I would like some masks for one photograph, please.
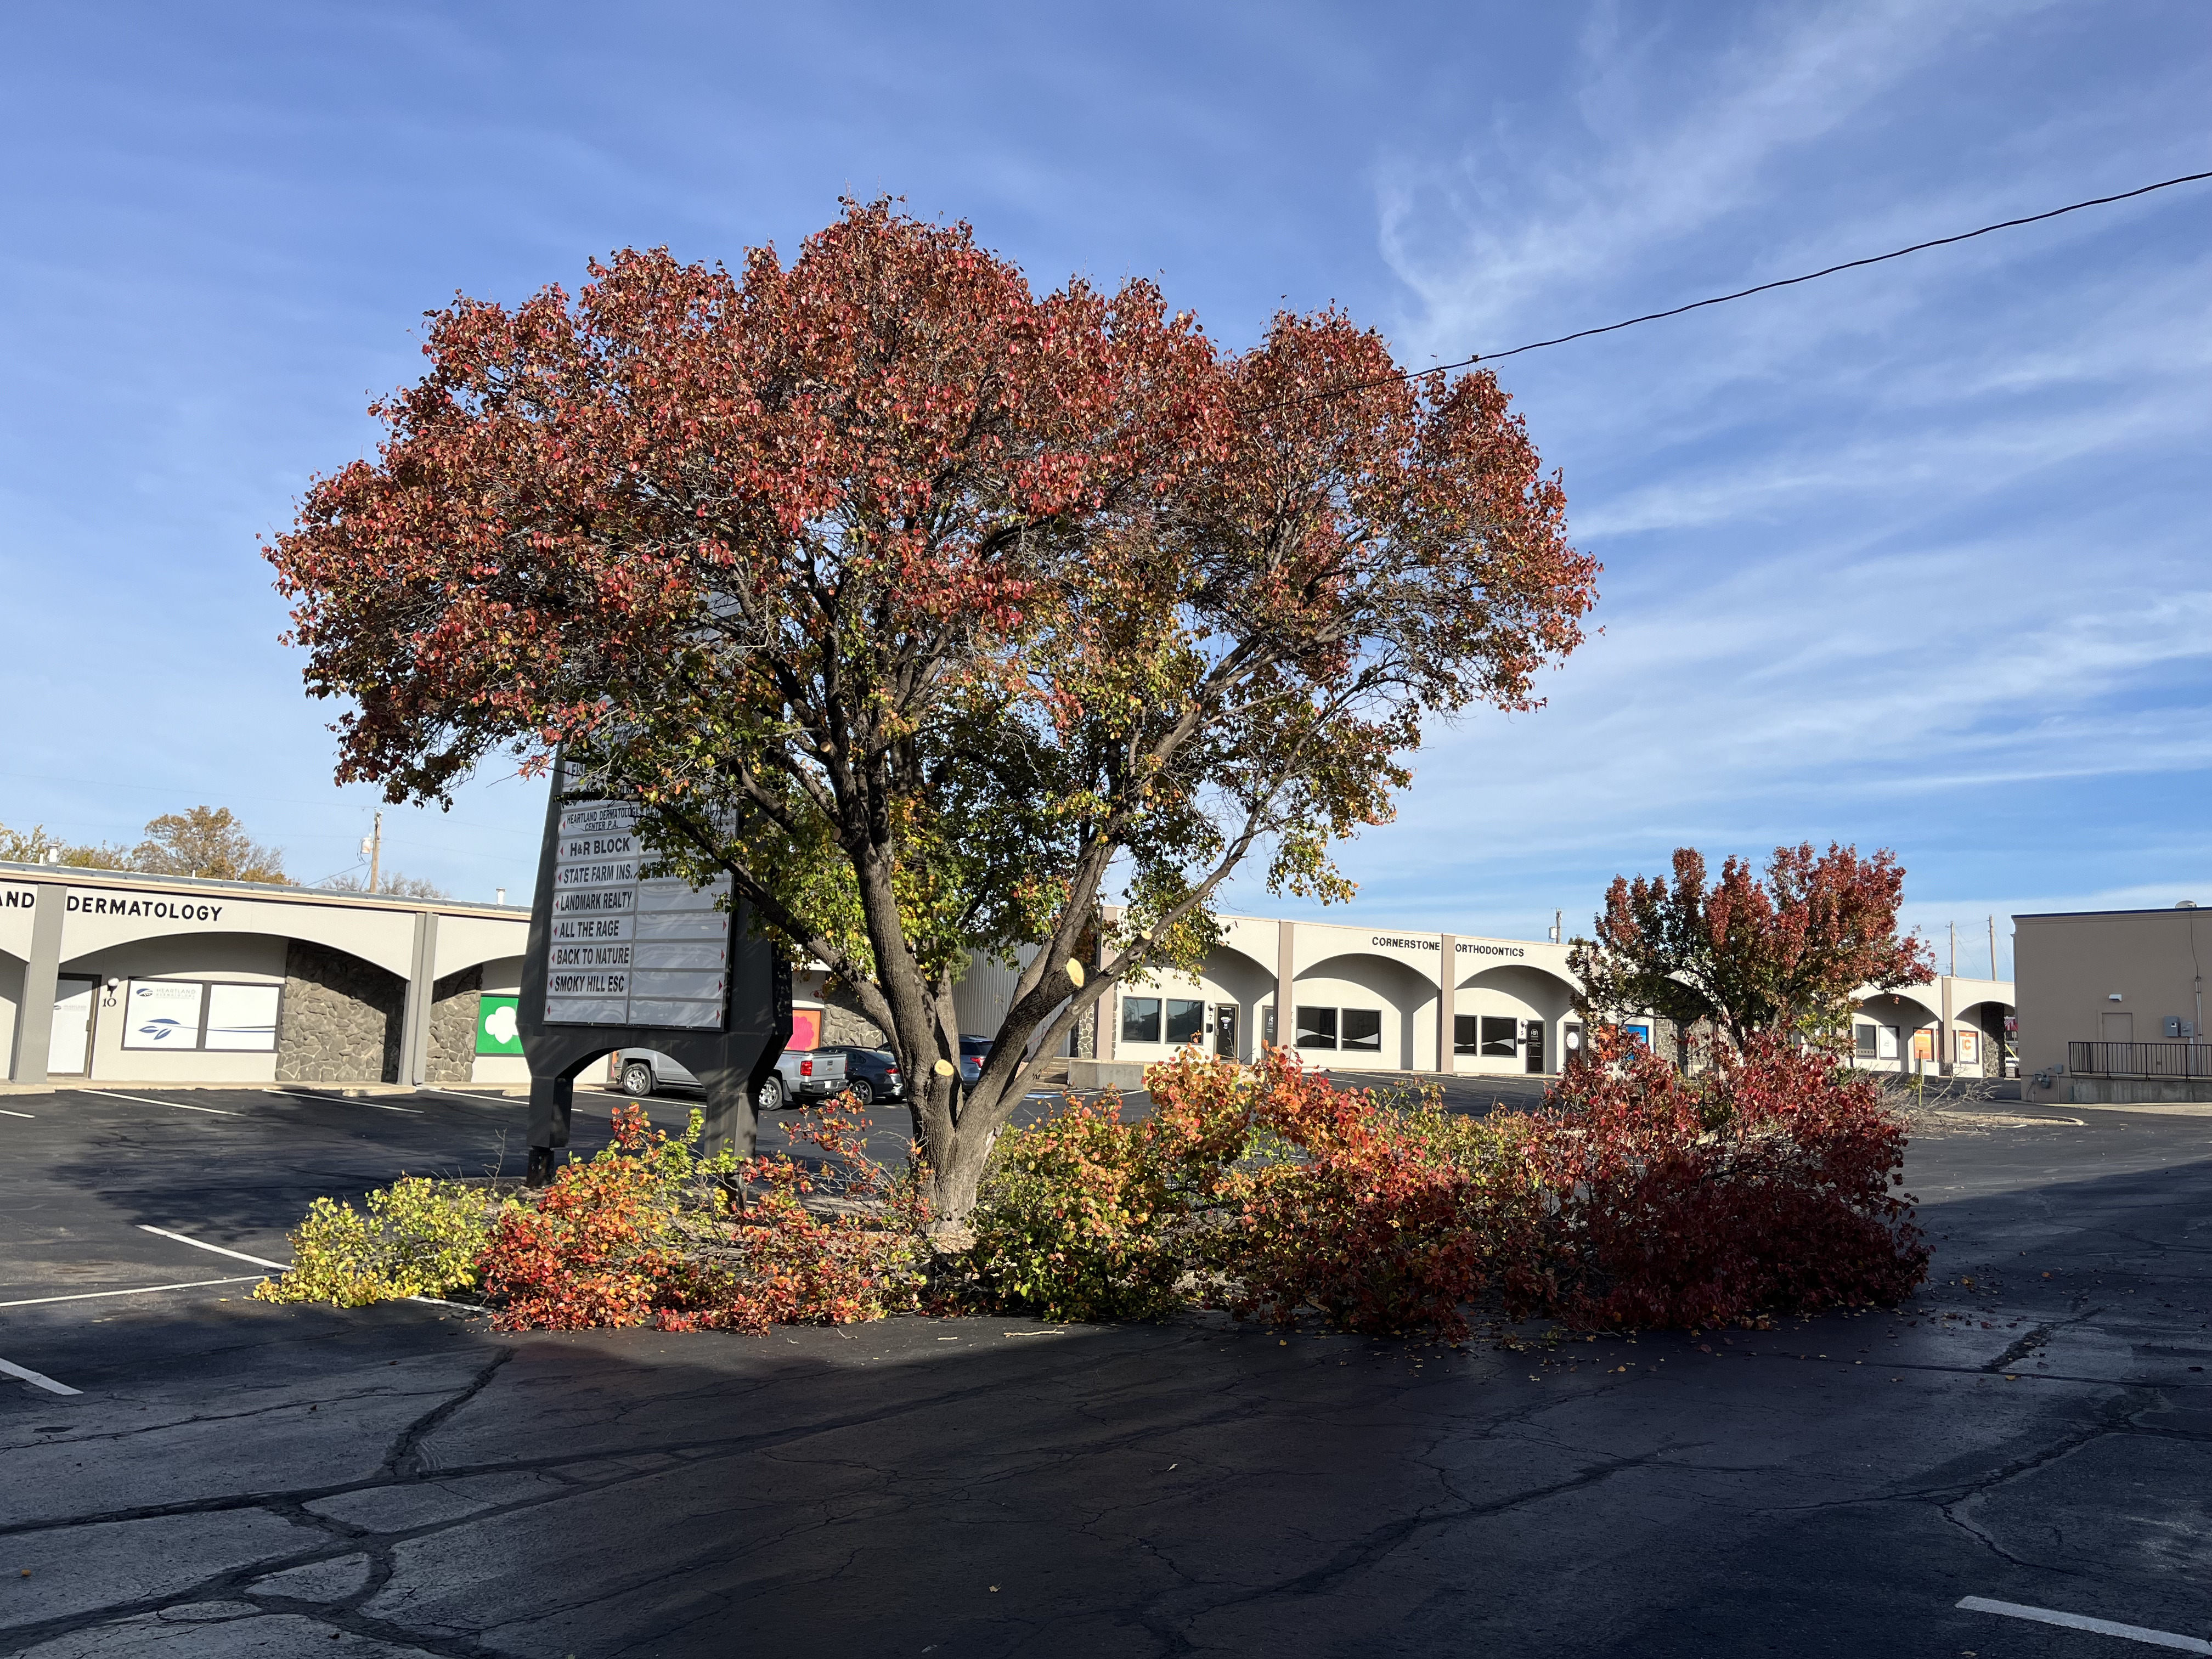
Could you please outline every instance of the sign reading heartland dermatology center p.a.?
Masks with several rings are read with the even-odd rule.
[[[555,867],[546,936],[545,1019],[550,1024],[720,1030],[726,1022],[730,913],[719,903],[731,890],[726,875],[703,890],[677,878],[641,880],[639,872],[650,860],[635,831],[638,809],[633,803],[589,800],[561,809],[554,850]]]

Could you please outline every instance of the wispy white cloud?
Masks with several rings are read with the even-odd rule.
[[[1856,276],[1516,361],[1504,371],[1547,455],[1565,466],[1575,535],[1608,562],[1603,634],[1551,682],[1552,705],[1533,718],[1475,717],[1431,737],[1397,825],[1357,845],[1347,861],[1378,906],[1475,904],[1535,921],[1565,887],[1583,897],[1658,847],[1711,838],[1728,851],[1832,835],[1909,849],[1917,893],[1965,894],[2126,885],[2120,871],[2202,864],[2212,837],[2134,834],[2071,854],[2063,825],[1978,810],[1984,802],[2197,792],[2212,764],[2212,723],[2191,713],[2212,698],[2212,585],[2204,574],[2212,266],[2198,240],[2162,235],[2155,212],[2121,210]],[[1533,134],[1486,130],[1452,155],[1395,155],[1378,178],[1378,248],[1409,295],[1407,356],[1455,355],[2056,204],[2110,156],[2162,154],[2161,106],[2106,111],[2090,148],[2078,109],[1929,165],[1921,130],[1947,94],[2019,46],[2036,4],[1767,10],[1723,51],[1629,30],[1615,13],[1592,24],[1577,120]]]

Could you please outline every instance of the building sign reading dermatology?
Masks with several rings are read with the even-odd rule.
[[[633,803],[586,800],[561,808],[554,850],[555,868],[546,935],[545,1018],[548,1024],[722,1030],[726,1020],[730,914],[718,905],[731,891],[727,876],[701,890],[679,878],[641,879],[639,872],[651,860],[635,830],[638,809]]]
[[[219,921],[225,907],[221,903],[189,901],[153,894],[70,890],[66,896],[65,913],[189,922],[214,922]]]

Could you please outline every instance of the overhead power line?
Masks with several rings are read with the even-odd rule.
[[[2119,193],[2081,201],[2033,215],[2006,220],[1961,233],[1923,241],[1882,253],[1850,260],[1791,277],[1772,281],[1666,309],[1521,345],[1503,351],[1475,354],[1463,360],[1404,371],[1327,391],[1280,400],[1249,411],[1255,413],[1307,402],[1324,400],[1361,390],[1491,362],[1530,351],[1615,331],[1891,260],[1927,250],[1966,241],[1999,231],[2036,223],[2094,207],[2115,204],[2184,184],[2212,179],[2212,170],[2179,176]]]

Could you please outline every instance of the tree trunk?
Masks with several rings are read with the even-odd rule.
[[[981,1181],[995,1133],[978,1125],[956,1127],[951,1145],[942,1165],[933,1164],[930,1174],[931,1210],[936,1223],[957,1227],[966,1224],[976,1204]]]

